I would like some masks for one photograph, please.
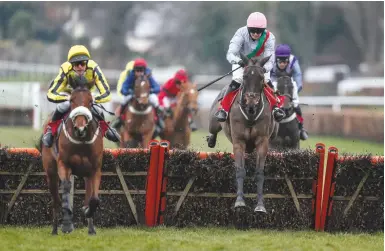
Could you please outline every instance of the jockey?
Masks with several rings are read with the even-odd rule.
[[[255,12],[250,14],[247,20],[247,25],[238,29],[231,40],[227,54],[227,60],[233,65],[232,68],[236,69],[239,65],[243,67],[233,72],[232,82],[227,89],[225,94],[221,102],[222,107],[215,114],[216,119],[221,122],[225,122],[228,116],[230,110],[234,92],[237,91],[243,82],[243,71],[244,63],[240,57],[240,53],[246,54],[250,58],[254,56],[258,56],[267,57],[273,55],[275,44],[275,36],[270,31],[266,30],[267,22],[265,15],[259,12]],[[278,107],[278,102],[274,92],[271,88],[264,88],[267,99],[268,98],[272,108],[272,112],[274,119],[278,122],[284,118],[285,114],[283,110]],[[270,73],[269,73],[273,66],[274,58],[270,57],[269,61],[263,66],[265,74],[265,81],[266,83],[270,82]]]
[[[122,84],[122,88],[118,91],[124,96],[122,103],[121,101],[121,106],[120,113],[122,113],[129,102],[133,97],[134,90],[134,86],[135,78],[141,76],[145,74],[150,75],[149,80],[151,88],[149,98],[149,102],[154,108],[158,117],[158,121],[157,130],[163,130],[164,126],[163,117],[163,111],[159,104],[157,95],[160,91],[160,87],[158,83],[154,79],[151,74],[151,69],[147,67],[147,62],[143,58],[139,58],[134,61],[133,70],[131,70]],[[118,120],[115,126],[119,127],[122,123],[121,114],[118,114]]]
[[[125,69],[120,73],[119,78],[117,84],[117,95],[123,99],[125,98],[121,92],[122,87],[125,80],[128,77],[132,70],[133,70],[135,61],[134,60],[127,62]],[[117,129],[118,129],[121,127],[122,123],[120,116],[118,118],[111,123],[111,127]]]
[[[189,81],[188,75],[187,73],[184,69],[180,69],[175,73],[174,77],[170,78],[162,87],[160,92],[158,96],[160,105],[162,106],[165,111],[169,111],[171,107],[175,102],[176,104],[176,97],[180,90],[180,85]],[[189,116],[190,127],[192,131],[196,131],[198,129],[197,128],[191,116]]]
[[[299,124],[300,134],[300,138],[305,141],[308,137],[307,133],[303,126],[303,120],[302,113],[301,109],[299,105],[298,93],[302,90],[303,86],[302,81],[302,74],[301,69],[299,63],[297,59],[291,52],[291,48],[286,44],[278,45],[275,51],[275,63],[273,68],[271,72],[271,80],[275,85],[277,80],[276,77],[278,71],[285,71],[289,73],[291,72],[294,80],[294,87],[293,97],[294,107],[297,117]]]
[[[120,97],[124,97],[123,96],[120,91],[122,89],[123,83],[134,67],[134,65],[135,61],[133,60],[131,61],[129,61],[126,65],[125,70],[123,70],[120,74],[117,85],[117,92]]]
[[[88,82],[95,82],[94,86],[90,87],[91,91],[95,89],[95,84],[100,93],[99,95],[94,98],[95,103],[104,103],[110,101],[111,97],[110,92],[110,88],[100,68],[96,62],[92,60],[88,49],[82,45],[76,45],[71,47],[68,53],[68,61],[63,63],[60,68],[59,73],[55,79],[52,82],[48,91],[47,96],[49,102],[58,103],[51,122],[59,121],[70,109],[69,95],[63,94],[63,92],[72,90],[68,80],[70,78],[74,78],[80,76],[84,76]],[[42,139],[43,144],[47,147],[51,147],[53,143],[52,127],[48,126],[47,130]],[[105,135],[107,139],[116,142],[120,141],[118,133],[113,129],[109,128]],[[104,119],[103,111],[95,105],[92,110],[93,114],[98,113]]]

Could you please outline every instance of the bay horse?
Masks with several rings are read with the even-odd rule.
[[[165,127],[163,131],[160,135],[161,138],[170,142],[170,147],[173,148],[183,149],[187,149],[190,143],[191,131],[189,123],[189,116],[194,116],[198,111],[198,93],[196,84],[188,82],[180,84],[180,91],[176,97],[176,105],[171,107],[169,111],[166,112],[165,121]]]
[[[298,128],[298,122],[296,117],[296,113],[294,107],[293,99],[294,95],[293,94],[296,90],[293,83],[292,78],[291,72],[281,71],[277,71],[277,89],[281,95],[285,96],[282,109],[284,110],[285,114],[285,118],[279,122],[279,129],[276,137],[270,141],[270,147],[274,149],[300,149],[300,136]]]
[[[261,212],[266,213],[263,196],[264,172],[264,168],[269,145],[269,138],[274,136],[274,134],[277,130],[277,124],[272,115],[269,103],[264,93],[265,86],[263,65],[269,60],[270,56],[259,60],[255,58],[248,59],[246,56],[241,54],[241,57],[245,65],[243,77],[244,81],[235,97],[234,102],[230,110],[228,118],[225,122],[218,122],[214,115],[218,108],[218,100],[223,92],[220,93],[214,101],[210,111],[209,131],[211,134],[207,139],[209,147],[215,147],[217,134],[223,129],[226,136],[233,146],[233,150],[235,161],[237,196],[234,207],[238,210],[246,207],[243,188],[244,180],[246,176],[245,163],[245,153],[251,153],[256,150],[256,174],[257,196],[257,204],[253,212]]]
[[[74,88],[70,96],[70,110],[69,115],[64,118],[60,132],[55,137],[53,146],[48,148],[41,144],[42,163],[45,170],[49,189],[53,199],[53,222],[52,235],[58,235],[58,220],[60,200],[59,193],[59,180],[63,188],[62,201],[62,211],[63,215],[62,226],[62,233],[69,233],[73,231],[73,209],[70,203],[70,191],[72,186],[70,178],[71,174],[85,178],[85,198],[82,210],[88,221],[88,233],[91,235],[96,234],[93,221],[94,215],[100,202],[98,195],[101,178],[101,173],[103,154],[103,134],[101,126],[93,116],[91,111],[93,103],[93,98],[90,91],[87,86],[91,86],[90,82],[86,84],[83,76],[83,82],[79,80],[71,83]],[[47,122],[44,127],[47,128]]]
[[[125,148],[132,148],[141,147],[146,148],[151,140],[153,136],[156,126],[154,111],[153,106],[149,103],[150,88],[149,77],[146,75],[136,78],[134,84],[134,93],[133,97],[129,102],[124,112],[123,121],[123,125],[121,129],[121,139],[120,147]]]

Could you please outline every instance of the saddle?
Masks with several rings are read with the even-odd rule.
[[[267,85],[263,89],[263,91],[269,103],[271,111],[276,104],[280,109],[283,105],[286,97],[284,96],[279,95],[279,93],[275,93],[273,89]],[[231,108],[236,98],[236,97],[242,88],[243,87],[241,87],[236,90],[229,93],[228,95],[230,96],[228,100],[230,101],[229,107]],[[222,107],[223,98],[226,88],[224,88],[220,93],[218,96],[218,102],[221,102]]]

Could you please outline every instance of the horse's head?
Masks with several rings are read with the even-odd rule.
[[[193,84],[189,82],[187,82],[182,84],[181,85],[180,89],[181,87],[180,95],[183,95],[183,104],[188,110],[191,114],[195,115],[198,111],[199,110],[198,103],[198,96],[199,92],[198,92],[196,84]]]
[[[285,109],[289,109],[291,106],[291,102],[293,98],[293,92],[294,86],[292,80],[292,76],[291,72],[287,73],[286,71],[282,71],[278,70],[276,74],[277,76],[277,88],[280,93],[285,96],[284,104],[283,108]]]
[[[71,94],[70,99],[70,103],[71,111],[69,117],[73,121],[74,132],[75,136],[79,138],[84,138],[86,135],[87,127],[92,120],[92,116],[91,109],[93,101],[93,98],[88,86],[92,85],[91,83],[87,83],[85,76],[81,76],[74,79],[70,79],[70,84],[74,89]]]
[[[136,102],[138,106],[139,110],[145,109],[149,104],[150,85],[149,80],[149,76],[147,75],[143,75],[135,78],[134,89],[134,99]]]
[[[257,58],[253,58],[249,59],[241,53],[241,57],[245,64],[246,65],[244,70],[243,79],[243,84],[241,94],[241,99],[240,103],[243,110],[247,113],[249,118],[256,116],[258,111],[258,107],[262,98],[262,94],[264,86],[264,71],[263,67],[265,63],[269,60],[270,56],[264,58],[260,60]]]

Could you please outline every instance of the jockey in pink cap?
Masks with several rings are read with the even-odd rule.
[[[247,25],[238,29],[231,40],[227,54],[227,59],[232,65],[233,70],[240,66],[243,67],[233,72],[232,82],[227,89],[221,102],[222,107],[214,114],[218,121],[222,122],[226,122],[231,106],[232,102],[239,88],[243,82],[243,73],[245,65],[240,56],[240,52],[250,58],[255,56],[266,57],[271,56],[268,62],[263,66],[265,74],[265,81],[272,87],[270,80],[270,71],[273,67],[274,62],[275,36],[270,31],[266,30],[267,22],[265,15],[259,12],[255,12],[250,14],[247,20]],[[284,118],[285,114],[283,110],[279,108],[275,94],[271,88],[264,88],[265,94],[270,103],[274,119],[278,122]]]

